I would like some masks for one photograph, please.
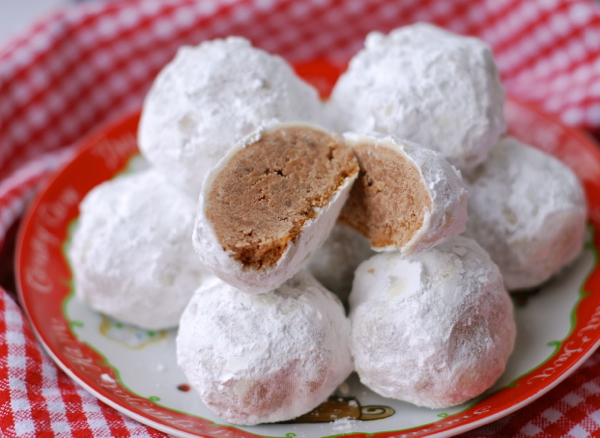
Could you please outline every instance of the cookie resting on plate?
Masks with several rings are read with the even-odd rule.
[[[165,177],[154,170],[145,170],[136,173],[124,175],[98,185],[87,194],[80,205],[80,215],[68,252],[77,297],[94,309],[121,321],[151,330],[163,329],[177,326],[182,312],[194,292],[210,274],[199,262],[194,253],[190,237],[193,227],[196,203],[193,197],[169,183]]]
[[[248,425],[289,420],[307,412],[319,405],[346,379],[353,369],[349,346],[350,323],[338,298],[319,284],[307,271],[304,270],[275,290],[262,294],[246,294],[218,279],[206,282],[195,294],[182,316],[176,343],[178,363],[208,408],[227,421],[235,424]]]
[[[512,302],[504,287],[499,270],[486,253],[474,240],[458,236],[421,254],[403,257],[399,252],[381,253],[362,263],[357,270],[350,298],[351,350],[361,382],[382,396],[394,398],[430,408],[443,408],[459,404],[479,395],[492,386],[504,371],[507,360],[513,348],[516,333]]]
[[[465,180],[470,194],[466,235],[475,239],[489,254],[492,259],[499,267],[507,290],[526,289],[540,285],[576,258],[583,248],[587,214],[585,195],[582,186],[574,173],[565,165],[553,157],[507,136],[501,139],[493,149],[488,160],[480,166],[465,174]]]

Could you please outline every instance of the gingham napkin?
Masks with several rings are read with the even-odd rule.
[[[459,33],[480,36],[492,46],[507,91],[560,116],[564,123],[592,130],[600,129],[600,5],[584,0],[490,0],[478,3],[468,0],[382,0],[360,1],[322,0],[295,1],[273,0],[234,1],[148,0],[124,0],[117,2],[83,4],[61,12],[37,24],[0,51],[0,243],[10,227],[21,215],[27,202],[46,173],[70,157],[69,146],[99,124],[125,109],[139,106],[153,78],[181,45],[233,34],[246,36],[257,46],[295,62],[323,58],[342,65],[361,47],[365,34],[373,29],[385,32],[413,21],[430,21]],[[0,289],[0,430],[5,437],[144,437],[165,435],[129,419],[91,396],[58,369],[37,344],[21,311],[6,291]],[[470,437],[555,436],[587,437],[600,433],[600,353],[595,353],[575,374],[527,408],[466,435]]]

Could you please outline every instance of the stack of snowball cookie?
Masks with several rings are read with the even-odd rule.
[[[326,102],[281,59],[253,47],[237,36],[181,48],[174,60],[161,71],[146,98],[139,127],[139,147],[150,165],[94,187],[80,205],[80,217],[69,251],[77,296],[92,308],[127,323],[154,330],[178,326],[177,362],[208,408],[228,422],[245,425],[288,420],[310,411],[322,402],[355,370],[363,384],[381,395],[436,409],[463,403],[490,388],[503,372],[515,341],[515,326],[510,291],[532,288],[543,283],[576,258],[584,243],[586,205],[582,188],[572,171],[555,159],[504,134],[504,95],[490,50],[483,42],[421,23],[393,30],[389,35],[371,33]]]

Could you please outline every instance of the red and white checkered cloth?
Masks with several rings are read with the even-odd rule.
[[[277,0],[220,1],[202,0],[122,0],[118,2],[82,4],[49,17],[0,50],[0,245],[44,175],[71,156],[69,146],[90,130],[125,109],[139,106],[154,76],[182,44],[195,44],[207,39],[234,34],[248,37],[255,45],[294,62],[323,58],[342,65],[361,47],[365,34],[372,30],[387,31],[413,21],[430,21],[456,32],[483,37],[493,49],[507,91],[560,116],[564,123],[591,130],[600,131],[600,5],[584,0],[490,0],[479,2],[467,0],[373,0],[367,1],[311,0],[299,1]],[[0,289],[0,430],[5,437],[96,437],[165,436],[124,416],[85,392],[53,364],[36,342],[21,311],[9,295]],[[586,437],[600,434],[600,353],[595,353],[574,375],[525,409],[481,429],[464,435],[469,437],[558,436]]]

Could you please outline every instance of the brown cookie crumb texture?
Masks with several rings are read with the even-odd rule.
[[[432,203],[429,193],[415,164],[396,151],[389,148],[372,144],[361,144],[353,148],[360,166],[360,174],[353,187],[349,198],[341,213],[340,220],[353,227],[370,240],[372,248],[381,248],[392,245],[404,246],[422,226],[425,213],[431,211]]]
[[[207,198],[206,214],[224,250],[232,252],[232,257],[245,266],[256,270],[274,265],[280,258],[289,243],[295,240],[305,223],[317,215],[316,208],[325,207],[332,196],[348,177],[358,172],[358,166],[353,154],[340,138],[308,127],[287,127],[262,135],[260,140],[239,150],[215,180]]]

